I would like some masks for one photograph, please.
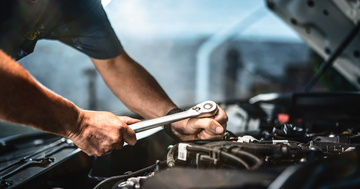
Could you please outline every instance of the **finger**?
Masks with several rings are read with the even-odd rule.
[[[225,126],[228,120],[228,117],[226,113],[223,109],[218,106],[218,111],[216,115],[215,116],[215,120],[220,124],[224,126],[224,124]]]
[[[198,132],[197,138],[201,139],[202,140],[217,140],[222,139],[223,134],[222,136],[222,134],[217,134],[209,133],[205,130],[202,130],[199,134]]]
[[[104,146],[100,147],[92,152],[93,154],[93,155],[97,156],[101,156],[111,151],[112,149],[113,151],[113,145],[107,145],[109,146]]]
[[[126,127],[124,130],[124,132],[122,132],[123,138],[124,141],[126,142],[130,145],[135,145],[137,141],[135,133],[130,127]]]
[[[223,126],[213,119],[209,118],[194,118],[189,120],[190,126],[189,128],[196,132],[197,131],[204,129],[207,134],[212,135],[216,135],[221,134],[225,131],[224,130]]]
[[[136,123],[141,121],[141,120],[133,118],[126,116],[118,116],[119,119],[128,125]]]
[[[120,150],[123,146],[124,142],[123,141],[113,144],[113,149]]]

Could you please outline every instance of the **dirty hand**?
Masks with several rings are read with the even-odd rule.
[[[173,132],[183,141],[190,140],[210,140],[221,139],[226,129],[228,117],[224,110],[218,106],[218,110],[216,114],[212,117],[204,118],[191,118],[176,122],[172,123],[171,127]]]
[[[67,138],[71,140],[84,152],[90,156],[100,156],[114,149],[119,149],[123,147],[124,141],[130,145],[135,145],[136,141],[136,137],[135,132],[127,125],[135,123],[141,121],[139,120],[124,116],[117,116],[109,112],[102,112],[90,111],[82,110],[78,121],[78,125],[77,129],[72,132],[68,134]]]

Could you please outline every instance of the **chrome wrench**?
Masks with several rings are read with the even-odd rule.
[[[185,119],[189,118],[200,117],[210,117],[216,114],[217,110],[218,110],[217,105],[215,102],[211,101],[206,101],[201,103],[200,103],[186,111],[177,113],[174,114],[161,117],[142,121],[134,124],[129,125],[135,132],[136,133],[144,131],[168,124]]]

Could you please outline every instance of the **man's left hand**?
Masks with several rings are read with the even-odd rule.
[[[212,140],[221,139],[226,129],[228,119],[227,115],[223,109],[218,106],[218,110],[216,114],[212,117],[204,118],[191,118],[176,122],[171,124],[172,130],[180,139],[184,141],[191,140]]]

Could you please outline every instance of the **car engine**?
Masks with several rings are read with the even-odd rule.
[[[202,141],[179,141],[169,136],[160,128],[155,128],[148,133],[138,136],[138,143],[134,146],[125,145],[121,150],[115,150],[101,157],[88,157],[68,140],[45,133],[21,138],[13,137],[0,140],[0,152],[8,155],[0,157],[0,188],[111,188],[115,189],[160,188],[323,188],[360,188],[360,92],[311,92],[312,87],[330,66],[342,73],[359,90],[359,56],[360,24],[359,1],[351,0],[337,1],[339,0],[325,1],[305,0],[301,1],[267,0],[267,7],[296,30],[299,34],[324,60],[319,71],[301,92],[293,93],[282,93],[260,94],[249,99],[217,102],[229,116],[228,128],[222,140]],[[335,18],[341,25],[332,24]]]
[[[245,128],[255,127],[254,122],[260,131],[249,131],[235,134],[231,132],[227,132],[222,141],[198,141],[176,142],[168,145],[166,152],[150,152],[157,146],[164,145],[164,141],[156,141],[162,133],[157,133],[151,141],[141,141],[145,148],[134,150],[134,157],[128,157],[126,150],[114,152],[109,161],[114,161],[112,166],[122,168],[128,163],[125,159],[136,159],[144,156],[149,161],[151,154],[164,154],[158,160],[154,160],[154,164],[142,169],[103,179],[96,188],[101,188],[110,184],[112,188],[288,188],[292,187],[301,188],[350,188],[359,186],[359,136],[359,119],[356,115],[359,99],[359,93],[335,93],[329,94],[308,93],[282,95],[272,94],[258,96],[251,99],[252,103],[238,102],[222,106],[230,108],[236,106],[238,110],[237,117],[244,122]],[[270,115],[265,113],[261,107],[265,105],[273,107]],[[93,178],[97,174],[104,174],[93,169]],[[95,166],[110,167],[110,165],[101,164],[99,159],[99,164]],[[135,160],[134,164],[144,161]],[[247,115],[245,120],[243,115],[245,111]]]

